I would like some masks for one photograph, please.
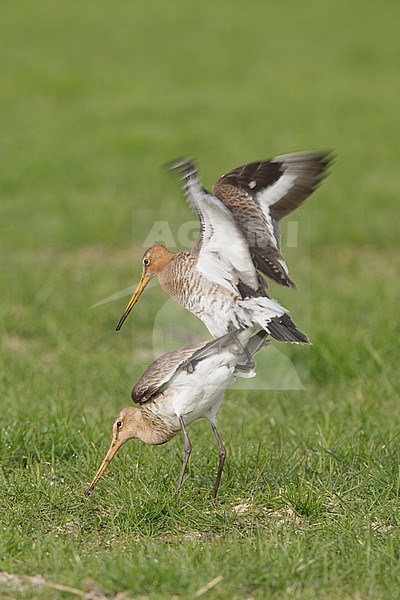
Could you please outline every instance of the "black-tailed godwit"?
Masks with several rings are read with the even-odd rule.
[[[301,204],[317,187],[325,175],[330,159],[327,153],[298,153],[275,158],[268,161],[253,162],[233,170],[219,179],[213,188],[215,196],[201,187],[194,164],[188,158],[177,161],[170,166],[182,174],[188,199],[197,212],[200,222],[200,233],[194,246],[189,250],[174,254],[162,245],[155,245],[144,253],[142,277],[117,326],[118,331],[151,278],[157,276],[163,290],[181,305],[200,318],[214,337],[219,337],[234,329],[261,327],[280,342],[309,343],[307,336],[298,330],[284,307],[268,296],[266,283],[261,273],[284,285],[293,286],[280,246],[280,219]]]
[[[163,355],[150,365],[132,390],[132,400],[139,404],[139,408],[132,407],[124,408],[116,417],[113,424],[111,445],[100,467],[85,494],[89,494],[103,474],[115,454],[122,445],[131,438],[137,438],[148,444],[159,445],[167,442],[181,430],[184,438],[183,461],[176,489],[179,491],[192,448],[187,432],[187,426],[199,418],[206,418],[210,423],[219,448],[219,465],[213,489],[213,498],[217,494],[226,454],[225,449],[216,426],[216,417],[226,389],[237,376],[254,376],[252,358],[256,352],[267,345],[266,332],[248,329],[228,334],[215,340],[190,345]]]

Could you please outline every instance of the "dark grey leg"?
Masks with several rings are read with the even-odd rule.
[[[247,359],[246,367],[250,369],[252,369],[255,367],[255,363],[251,354],[248,348],[246,347],[244,351],[248,360]]]
[[[255,366],[252,355],[248,349],[247,346],[245,348],[241,343],[236,334],[235,337],[237,343],[242,350],[245,355],[246,355],[247,359],[246,367],[252,370]],[[240,369],[241,368],[237,369],[240,370]]]
[[[215,498],[217,495],[218,490],[223,469],[226,456],[226,450],[224,445],[220,437],[217,429],[214,423],[210,422],[213,431],[219,447],[219,462],[218,469],[213,489],[212,497]]]
[[[185,369],[188,374],[192,374],[195,370],[195,364],[191,361],[189,361],[183,368]]]
[[[186,428],[182,417],[180,415],[179,420],[184,440],[183,461],[175,493],[178,494],[180,488],[182,483],[187,464],[191,453],[192,447],[191,443],[187,434]]]

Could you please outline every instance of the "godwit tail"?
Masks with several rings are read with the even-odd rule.
[[[311,344],[311,343],[307,336],[298,329],[288,314],[287,313],[280,317],[274,317],[268,324],[268,330],[273,338],[283,342],[299,343],[304,344]]]
[[[281,342],[286,342],[306,344],[310,344],[308,337],[298,329],[285,309],[277,301],[265,296],[259,296],[255,297],[248,297],[237,301],[223,311],[216,311],[212,319],[207,315],[202,317],[202,319],[215,338],[224,334],[224,330],[227,322],[230,328],[238,329],[260,327],[268,333],[275,339]],[[219,308],[218,303],[216,308]]]

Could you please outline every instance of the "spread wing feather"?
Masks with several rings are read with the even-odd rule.
[[[289,276],[288,269],[281,250],[279,221],[298,207],[320,184],[327,175],[327,169],[333,158],[332,154],[324,152],[301,152],[279,156],[269,160],[252,162],[234,169],[218,179],[213,188],[214,195],[230,210],[249,243],[253,260],[258,270],[279,283],[291,287],[296,286]]]
[[[177,170],[182,174],[189,203],[195,208],[200,220],[200,233],[192,251],[197,261],[196,267],[208,280],[224,287],[234,293],[240,295],[238,285],[242,283],[253,291],[257,291],[260,286],[259,280],[245,236],[237,225],[233,214],[220,200],[205,190],[199,182],[196,168],[189,159],[182,159],[171,164],[171,168]]]

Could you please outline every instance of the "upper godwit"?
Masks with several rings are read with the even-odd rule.
[[[98,471],[86,491],[88,495],[102,475],[118,449],[129,439],[137,438],[146,443],[157,445],[166,443],[181,430],[184,438],[183,461],[176,489],[177,493],[181,485],[192,447],[185,427],[200,417],[206,418],[210,423],[219,447],[219,465],[213,489],[213,498],[217,494],[226,454],[225,448],[219,435],[216,425],[216,416],[226,389],[234,380],[237,375],[252,376],[254,364],[252,358],[257,351],[267,345],[266,332],[262,331],[257,333],[250,328],[228,334],[215,340],[190,345],[163,355],[150,365],[132,390],[132,400],[139,404],[139,408],[129,407],[122,410],[114,420],[111,445]]]
[[[285,285],[293,285],[280,249],[279,219],[302,202],[317,186],[322,179],[329,161],[327,154],[299,153],[242,166],[221,177],[214,187],[215,196],[207,192],[199,182],[196,169],[188,158],[176,162],[171,166],[182,173],[188,198],[199,215],[200,231],[196,244],[190,250],[174,254],[162,245],[155,245],[144,253],[142,277],[117,326],[118,331],[151,278],[157,275],[162,288],[175,300],[201,319],[214,337],[218,337],[233,329],[260,326],[281,342],[309,343],[308,338],[296,328],[286,310],[276,301],[268,297],[265,282],[256,269]]]

